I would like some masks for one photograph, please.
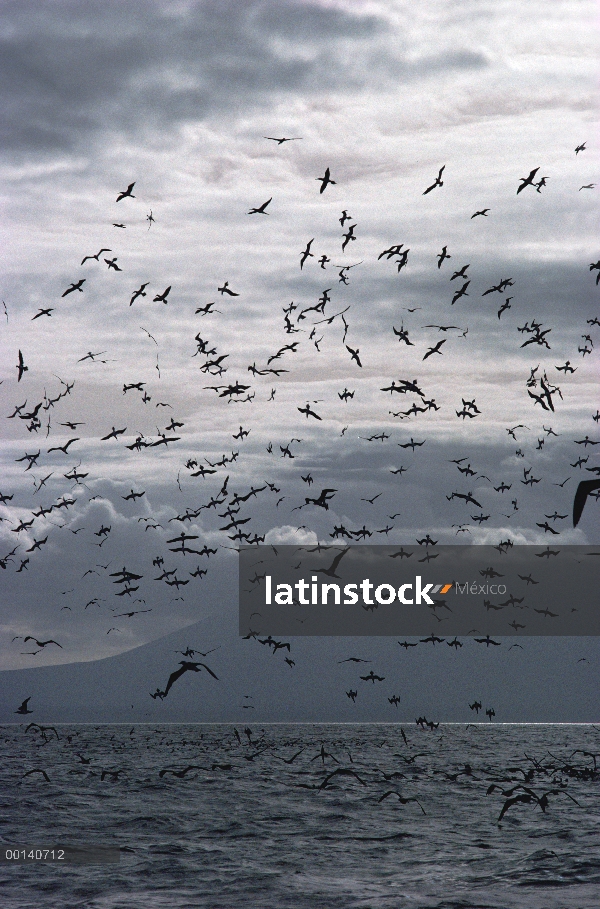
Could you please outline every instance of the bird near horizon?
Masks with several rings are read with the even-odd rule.
[[[204,669],[214,678],[218,681],[218,678],[214,672],[205,664],[200,662],[194,662],[182,660],[180,663],[180,668],[171,673],[169,677],[164,691],[160,693],[160,698],[166,698],[173,685],[182,675],[189,671],[200,672]]]

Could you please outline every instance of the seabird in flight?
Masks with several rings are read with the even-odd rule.
[[[215,674],[206,664],[198,662],[192,662],[183,660],[185,661],[180,661],[180,668],[172,673],[169,677],[165,690],[162,694],[163,698],[167,696],[172,686],[185,672],[189,671],[200,672],[203,667],[212,677],[218,680],[218,678]]]
[[[127,190],[119,193],[116,201],[118,202],[127,197],[136,198],[132,193],[132,190],[135,185],[135,181],[128,186]]]
[[[25,366],[22,353],[19,348],[18,355],[18,363],[16,367],[18,371],[18,382],[20,382],[24,372],[28,371],[29,367]]]
[[[265,210],[272,200],[272,197],[268,199],[268,200],[258,207],[252,208],[246,214],[253,214],[258,213],[268,215],[269,213],[265,211]]]
[[[274,141],[279,145],[280,145],[288,141],[297,141],[302,139],[302,137],[284,137],[280,138],[272,137],[263,137],[263,138]]]
[[[439,186],[443,186],[442,175],[445,168],[445,164],[439,171],[438,175],[435,179],[434,183],[429,186],[423,193],[423,195],[427,194],[437,187]]]
[[[101,248],[97,254],[93,255],[87,255],[82,259],[81,264],[82,266],[88,259],[93,259],[99,262],[99,256],[104,252],[109,252],[113,250],[106,248]]]
[[[527,185],[533,185],[535,176],[540,168],[538,167],[530,172],[528,176],[524,178],[520,178],[521,184],[517,190],[517,196]]]
[[[329,184],[337,185],[335,181],[330,178],[330,170],[327,166],[323,177],[316,178],[316,180],[321,182],[321,186],[319,191],[321,195]]]

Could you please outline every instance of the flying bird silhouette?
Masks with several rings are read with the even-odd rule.
[[[133,188],[135,185],[135,181],[129,185],[125,191],[119,192],[116,201],[118,202],[125,198],[129,197],[132,198],[136,198],[132,193]]]
[[[264,136],[263,138],[274,141],[279,145],[289,141],[297,141],[302,139],[302,137],[284,137],[280,138],[272,137],[268,137]]]
[[[272,200],[272,196],[268,200],[258,207],[252,208],[246,214],[254,214],[258,213],[268,215],[269,213],[265,210]]]
[[[517,190],[517,196],[527,185],[533,185],[535,176],[540,169],[541,168],[537,167],[531,171],[527,177],[520,178],[521,182]]]
[[[445,165],[440,168],[438,175],[435,179],[434,183],[429,186],[423,193],[423,195],[430,193],[434,189],[439,186],[440,187],[444,185],[442,179],[442,175],[445,169]]]
[[[329,184],[335,185],[336,181],[332,180],[330,177],[330,170],[327,166],[323,177],[316,178],[317,182],[321,182],[321,186],[319,191],[321,195]]]
[[[16,367],[18,371],[18,382],[20,382],[24,373],[28,371],[29,367],[25,365],[22,353],[19,348],[18,355],[18,363]]]
[[[180,661],[180,668],[176,670],[170,675],[165,689],[162,693],[162,698],[165,698],[173,685],[185,672],[190,671],[199,672],[204,669],[214,678],[218,680],[218,678],[214,672],[204,663],[187,661]]]

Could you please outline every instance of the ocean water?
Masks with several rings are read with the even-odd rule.
[[[119,864],[0,863],[0,905],[6,909],[235,909],[578,909],[600,908],[600,768],[600,728],[587,725],[440,725],[436,730],[407,725],[390,724],[256,725],[203,725],[62,725],[43,731],[23,725],[1,727],[1,850],[31,845],[118,846]],[[527,800],[511,804],[499,823],[502,806],[515,795]]]

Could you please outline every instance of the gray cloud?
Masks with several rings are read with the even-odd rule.
[[[4,120],[3,143],[5,148],[47,152],[83,147],[103,129],[140,131],[180,120],[198,119],[215,112],[233,111],[245,102],[257,103],[262,93],[299,90],[326,78],[327,68],[321,51],[311,60],[300,59],[289,46],[290,60],[269,46],[269,36],[283,35],[292,43],[295,38],[334,42],[352,38],[359,41],[373,35],[378,22],[372,17],[351,17],[333,10],[290,3],[276,11],[259,3],[205,2],[188,5],[184,15],[174,15],[159,2],[138,7],[131,4],[55,3],[51,8],[44,4],[10,9],[11,28],[6,30],[0,44],[0,76],[2,80]],[[342,72],[329,73],[330,87],[340,87]]]
[[[5,153],[38,154],[87,150],[107,132],[141,137],[155,130],[175,130],[180,123],[213,117],[228,118],[240,113],[244,107],[263,104],[269,96],[361,91],[375,81],[380,89],[447,70],[477,69],[487,65],[483,54],[458,49],[406,62],[392,41],[385,40],[391,28],[384,18],[299,2],[274,3],[203,0],[186,6],[180,13],[161,4],[73,3],[63,1],[52,4],[12,5],[4,14],[10,24],[0,40],[0,73],[3,116],[1,137]]]

